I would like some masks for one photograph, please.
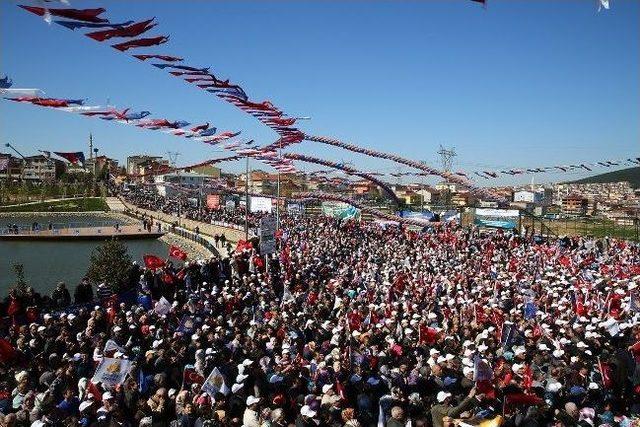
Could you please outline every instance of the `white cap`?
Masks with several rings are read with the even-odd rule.
[[[248,396],[246,400],[246,405],[249,406],[253,405],[254,404],[259,402],[260,400],[260,398],[253,396]]]
[[[239,374],[236,378],[236,382],[238,383],[242,383],[247,377],[248,379],[248,375],[243,374]]]
[[[102,400],[106,400],[113,399],[114,397],[111,392],[107,391],[102,396]]]
[[[437,395],[437,401],[440,403],[444,402],[448,397],[452,396],[452,394],[448,392],[443,391],[439,391]]]
[[[244,384],[238,384],[236,383],[232,385],[231,389],[232,393],[236,393],[241,389],[243,388]]]
[[[85,410],[91,406],[92,404],[92,402],[88,401],[83,401],[79,406],[79,411],[81,412]]]
[[[306,416],[307,417],[312,418],[316,416],[316,411],[312,410],[308,405],[305,405],[302,407],[300,412],[302,416]]]
[[[331,390],[333,386],[330,384],[324,384],[322,388],[322,392],[326,394],[329,390]]]

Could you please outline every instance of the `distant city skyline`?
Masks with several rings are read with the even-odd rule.
[[[270,99],[290,113],[313,117],[299,126],[311,134],[328,135],[359,145],[439,165],[438,146],[455,147],[458,155],[452,169],[465,171],[542,166],[616,159],[639,155],[640,128],[638,31],[640,4],[632,1],[614,1],[610,10],[598,13],[592,2],[521,2],[491,1],[486,10],[470,0],[417,3],[376,2],[372,4],[325,2],[165,2],[107,3],[107,16],[114,19],[158,17],[157,34],[171,34],[172,46],[196,65],[210,66],[220,74],[242,84],[256,100]],[[212,96],[198,92],[176,80],[57,25],[49,25],[5,1],[0,4],[0,73],[12,78],[16,87],[38,87],[55,97],[88,98],[90,104],[107,104],[154,112],[155,117],[214,123],[223,130],[239,130],[262,145],[273,142],[277,135],[248,116]],[[0,105],[0,141],[12,143],[30,155],[42,151],[87,151],[90,131],[100,152],[124,162],[128,155],[145,153],[167,157],[167,151],[180,152],[179,165],[225,155],[201,143],[50,110],[2,101]],[[351,161],[360,169],[408,173],[408,168],[307,142],[289,148],[294,152],[303,152],[337,161]],[[534,175],[535,182],[571,180],[610,170],[602,167],[592,172]],[[533,175],[476,181],[482,185],[529,184]],[[244,165],[222,164],[222,169],[240,172]],[[81,7],[104,5],[88,0]],[[299,163],[300,170],[319,169]]]

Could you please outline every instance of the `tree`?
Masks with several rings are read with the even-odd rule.
[[[20,263],[14,263],[12,268],[16,277],[15,289],[22,295],[26,292],[27,284],[24,277],[24,265]]]
[[[107,241],[92,252],[89,268],[87,272],[87,276],[90,281],[94,283],[100,283],[104,282],[111,286],[115,292],[120,292],[127,283],[132,267],[132,262],[126,245],[122,242],[116,239],[112,239]]]

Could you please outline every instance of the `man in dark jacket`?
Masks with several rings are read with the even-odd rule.
[[[468,396],[457,406],[453,406],[451,403],[452,394],[444,391],[438,392],[437,397],[438,404],[434,405],[431,409],[433,427],[443,427],[443,418],[448,417],[455,418],[464,412],[474,407],[479,401],[475,396],[476,388],[474,387],[470,391]]]

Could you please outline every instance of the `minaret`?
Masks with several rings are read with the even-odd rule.
[[[89,139],[89,159],[93,159],[93,144],[92,135],[90,132]]]

